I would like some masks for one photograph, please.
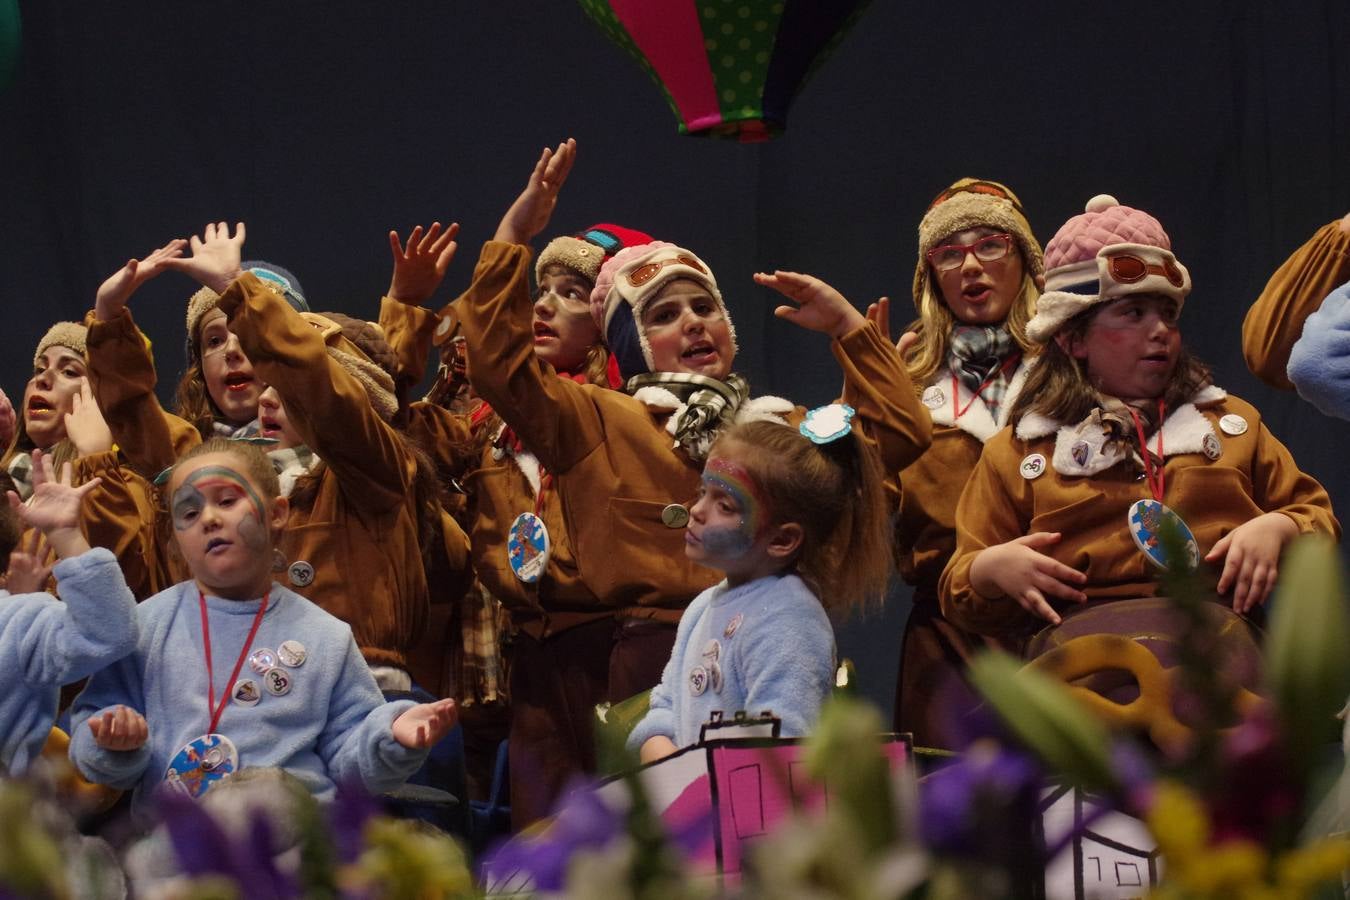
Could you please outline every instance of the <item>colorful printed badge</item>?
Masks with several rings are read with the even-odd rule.
[[[1170,531],[1183,548],[1184,558],[1176,562],[1187,571],[1193,571],[1199,565],[1199,549],[1193,534],[1181,517],[1159,501],[1146,498],[1131,505],[1127,517],[1130,534],[1137,546],[1154,565],[1162,569],[1171,568],[1164,536],[1165,532]]]
[[[837,403],[819,407],[808,412],[804,420],[799,426],[800,433],[816,444],[827,444],[850,434],[852,429],[851,423],[857,411],[849,404]]]
[[[192,740],[178,751],[171,760],[165,772],[164,781],[171,788],[182,792],[195,799],[201,797],[216,785],[233,775],[239,768],[238,752],[234,744],[226,736],[212,732]]]
[[[542,520],[534,514],[527,512],[519,515],[514,521],[508,533],[507,549],[509,563],[517,578],[526,583],[535,584],[544,574],[551,552],[551,545],[547,529]]]

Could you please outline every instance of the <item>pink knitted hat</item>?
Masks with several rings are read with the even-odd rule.
[[[1036,314],[1026,326],[1029,339],[1046,343],[1066,321],[1089,307],[1132,294],[1145,293],[1163,294],[1183,303],[1191,288],[1190,274],[1172,253],[1170,239],[1158,220],[1144,211],[1120,205],[1114,197],[1102,194],[1089,199],[1083,214],[1070,218],[1045,247],[1046,289],[1038,300]]]
[[[733,349],[736,345],[734,326],[711,269],[691,251],[665,241],[654,242],[626,247],[607,260],[601,268],[591,295],[591,312],[611,353],[615,357],[624,380],[652,370],[654,362],[642,323],[643,310],[664,286],[677,279],[689,279],[699,284],[706,290],[720,309],[727,322]],[[651,265],[655,271],[644,278],[629,278],[635,270]]]

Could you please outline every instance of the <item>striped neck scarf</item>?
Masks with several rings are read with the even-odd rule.
[[[948,363],[952,371],[967,389],[981,397],[996,421],[1011,379],[1013,366],[1004,364],[1015,354],[1020,354],[1020,349],[1005,327],[957,325],[953,328],[949,342]]]
[[[733,373],[723,380],[685,373],[649,372],[631,377],[625,387],[626,392],[634,394],[643,387],[657,387],[669,391],[681,401],[682,405],[674,414],[671,429],[677,444],[693,459],[700,462],[705,459],[719,431],[734,420],[737,411],[749,396],[749,385],[744,377]]]

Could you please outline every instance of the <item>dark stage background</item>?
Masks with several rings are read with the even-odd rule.
[[[467,283],[476,255],[544,144],[575,135],[580,156],[548,235],[611,219],[696,248],[717,271],[744,345],[738,366],[758,388],[812,405],[832,398],[840,381],[824,339],[773,319],[774,296],[749,281],[756,268],[793,268],[820,274],[860,306],[886,293],[907,318],[918,220],[933,194],[962,174],[1006,181],[1018,191],[1043,242],[1097,192],[1158,215],[1196,283],[1183,319],[1187,343],[1215,367],[1218,383],[1256,403],[1302,465],[1327,485],[1339,509],[1350,508],[1349,424],[1324,419],[1298,398],[1266,389],[1245,370],[1240,352],[1240,320],[1273,268],[1316,228],[1350,210],[1350,5],[1343,0],[1096,4],[1072,2],[915,4],[877,0],[796,102],[785,137],[755,147],[679,136],[658,88],[570,2],[176,2],[24,1],[23,55],[15,83],[0,95],[0,348],[0,383],[18,404],[37,338],[56,319],[81,317],[101,280],[128,259],[216,219],[248,222],[247,256],[279,262],[299,275],[313,306],[373,317],[390,272],[385,232],[439,219],[462,222],[461,253],[438,300],[447,300]],[[908,591],[900,588],[885,610],[841,629],[841,652],[857,660],[865,691],[889,710]],[[137,319],[155,342],[166,394],[181,368],[186,279],[167,273],[132,300]]]

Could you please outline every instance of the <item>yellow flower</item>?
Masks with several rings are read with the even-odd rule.
[[[1184,867],[1194,855],[1206,852],[1210,834],[1209,819],[1199,799],[1187,788],[1175,782],[1160,779],[1155,788],[1154,801],[1146,817],[1147,823],[1169,865]]]

